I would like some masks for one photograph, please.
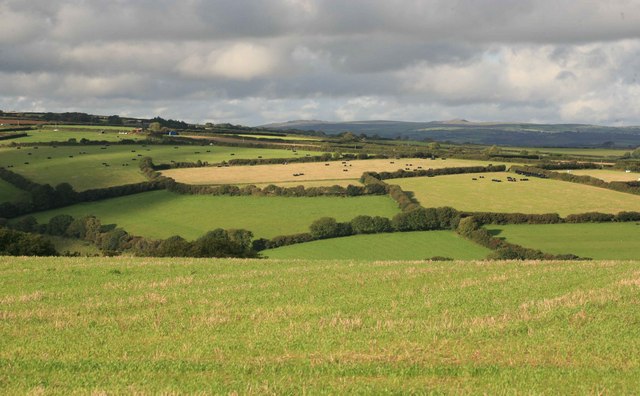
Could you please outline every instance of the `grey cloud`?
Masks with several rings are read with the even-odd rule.
[[[401,118],[412,120],[451,118],[527,120],[606,122],[622,119],[640,123],[637,113],[640,55],[640,2],[628,0],[600,2],[565,0],[431,0],[188,0],[99,1],[95,0],[0,0],[0,109],[23,109],[70,110],[157,115],[200,121],[207,118],[251,124],[294,118]]]

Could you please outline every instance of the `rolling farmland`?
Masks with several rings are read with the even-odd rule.
[[[219,184],[255,184],[316,181],[330,181],[344,179],[357,180],[365,171],[374,171],[378,172],[387,171],[391,172],[406,168],[415,169],[421,168],[426,169],[432,168],[486,166],[491,162],[481,161],[450,159],[446,160],[412,159],[383,159],[340,161],[304,163],[295,163],[271,165],[243,166],[237,166],[225,168],[202,168],[172,169],[161,173],[183,183],[212,185]]]
[[[158,163],[174,161],[205,161],[216,163],[237,158],[287,158],[295,156],[290,150],[210,146],[176,146],[162,145],[158,146],[128,145],[95,146],[49,146],[14,148],[0,148],[0,166],[14,166],[10,169],[39,183],[48,183],[53,185],[67,181],[78,190],[106,187],[139,182],[147,180],[138,168],[139,160],[149,155]],[[298,155],[317,154],[298,150]]]
[[[46,223],[52,217],[58,214],[67,214],[77,217],[95,214],[105,225],[114,223],[133,234],[153,238],[166,238],[173,235],[179,235],[187,239],[196,239],[206,232],[217,228],[234,229],[246,229],[252,231],[256,237],[270,238],[275,236],[306,232],[313,221],[321,217],[330,216],[342,221],[347,221],[360,214],[375,216],[391,217],[398,212],[396,203],[387,196],[368,196],[348,198],[332,197],[304,197],[298,198],[284,197],[222,196],[190,195],[181,195],[163,191],[155,191],[88,203],[84,203],[34,214],[40,223]]]

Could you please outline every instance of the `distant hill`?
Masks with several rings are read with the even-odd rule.
[[[377,120],[373,121],[331,122],[312,120],[300,120],[260,126],[267,129],[284,130],[321,131],[330,135],[348,131],[358,134],[365,134],[371,137],[376,136],[383,138],[399,138],[413,140],[425,140],[448,141],[456,143],[469,143],[537,147],[640,147],[640,127],[614,127],[583,124],[543,124],[492,122],[472,122],[462,119],[445,121],[415,122]]]

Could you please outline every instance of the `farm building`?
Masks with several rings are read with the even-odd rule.
[[[174,131],[169,131],[168,134],[168,136],[177,136],[178,134],[178,132]]]

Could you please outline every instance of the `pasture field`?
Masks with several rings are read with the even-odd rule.
[[[617,158],[621,157],[626,153],[633,150],[627,149],[615,149],[593,148],[561,148],[515,147],[499,147],[503,150],[509,152],[520,152],[524,150],[531,154],[540,153],[559,154],[563,154],[597,158],[602,157]]]
[[[316,137],[296,135],[289,135],[283,136],[271,135],[265,134],[267,135],[255,134],[223,134],[221,135],[232,137],[241,137],[239,138],[246,137],[250,138],[271,139],[278,139],[294,141],[316,141],[321,140]]]
[[[29,199],[29,194],[25,191],[20,189],[5,181],[0,178],[0,203],[5,202],[14,202],[21,201]]]
[[[203,168],[171,169],[161,173],[183,183],[200,185],[274,183],[305,181],[317,181],[347,179],[358,179],[365,171],[374,171],[378,172],[387,171],[391,172],[406,168],[415,169],[422,167],[423,169],[453,167],[485,166],[491,163],[486,161],[465,160],[457,159],[437,160],[423,159],[381,159],[342,161],[280,164],[274,165],[238,166],[223,168]]]
[[[266,149],[214,146],[191,146],[139,145],[79,146],[48,146],[13,148],[0,148],[0,166],[13,165],[12,170],[36,182],[54,185],[67,181],[78,190],[97,188],[140,182],[147,180],[139,169],[139,160],[146,156],[152,157],[155,163],[163,163],[200,160],[216,163],[237,158],[289,158],[297,154],[285,149]],[[319,155],[317,152],[297,151],[298,155]],[[102,164],[107,163],[109,168]]]
[[[114,126],[92,125],[85,125],[63,124],[58,125],[56,124],[48,124],[41,127],[51,129],[56,129],[63,130],[61,129],[89,130],[93,130],[98,131],[102,130],[109,131],[130,131],[136,128],[135,127],[127,126]]]
[[[42,129],[38,130],[25,131],[29,136],[6,140],[1,142],[4,146],[13,142],[18,143],[65,142],[74,137],[78,142],[83,138],[88,140],[97,141],[101,141],[116,142],[124,139],[133,140],[145,139],[146,135],[136,135],[132,134],[126,135],[121,135],[114,131],[108,131],[102,134],[95,130],[71,129],[59,129],[55,131],[52,129]]]
[[[246,229],[252,231],[256,237],[270,238],[275,236],[307,232],[310,224],[321,217],[333,217],[340,221],[347,221],[359,215],[393,217],[399,210],[395,202],[387,196],[366,196],[346,198],[336,197],[268,197],[234,196],[180,195],[161,190],[87,203],[83,203],[33,214],[40,223],[46,223],[52,217],[58,214],[68,214],[77,218],[87,215],[95,215],[105,224],[116,224],[132,234],[152,238],[166,238],[173,235],[179,235],[186,239],[196,239],[206,232],[217,228],[232,229]]]
[[[530,177],[528,181],[506,182],[507,176],[523,178],[513,173],[499,172],[483,174],[485,179],[478,179],[481,174],[466,174],[431,177],[421,177],[385,180],[387,183],[400,185],[404,191],[412,191],[422,206],[427,207],[449,206],[464,211],[538,213],[557,213],[563,216],[572,214],[596,211],[607,213],[617,213],[621,211],[640,211],[640,196],[575,183]],[[501,179],[501,183],[491,182],[492,178]]]
[[[607,182],[616,181],[636,181],[640,180],[640,173],[635,172],[631,172],[627,173],[621,170],[595,169],[580,169],[578,170],[571,170],[570,174],[579,175],[586,175],[594,177],[603,180]]]
[[[533,225],[491,225],[486,227],[499,237],[504,238],[509,242],[555,254],[572,253],[582,257],[589,257],[595,259],[640,260],[640,227],[637,223],[632,222],[628,223],[598,223]]]
[[[7,394],[306,394],[469,394],[634,394],[640,387],[640,309],[640,275],[637,262],[377,262],[118,258],[1,258],[0,268],[0,393]]]
[[[425,231],[423,232],[412,232],[360,235],[315,241],[272,249],[261,252],[265,257],[276,259],[303,259],[308,260],[315,259],[364,260],[368,261],[377,260],[423,260],[437,256],[463,260],[479,260],[490,254],[490,250],[467,240],[450,231]]]

